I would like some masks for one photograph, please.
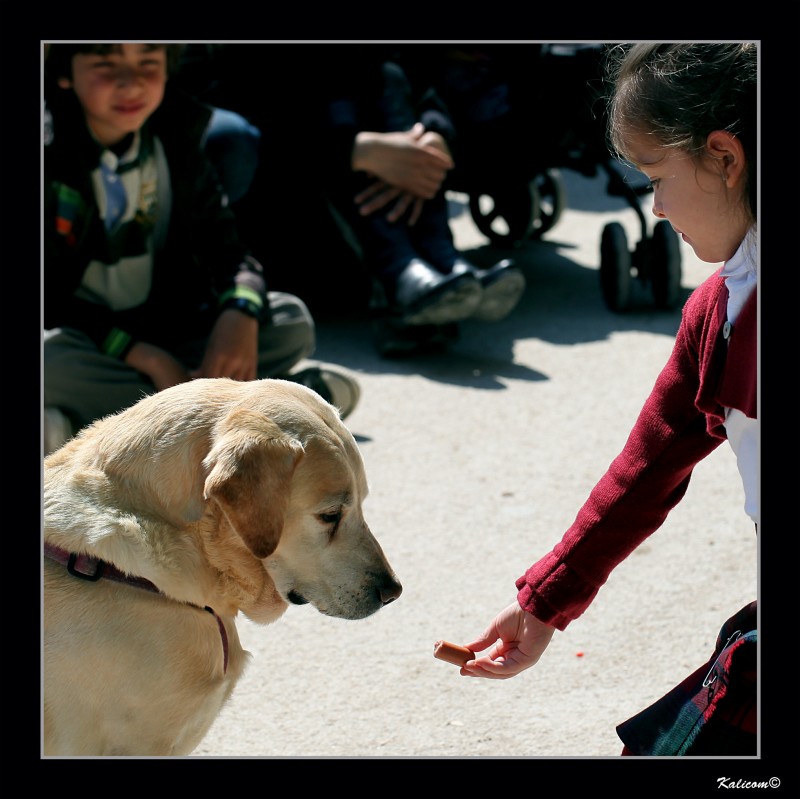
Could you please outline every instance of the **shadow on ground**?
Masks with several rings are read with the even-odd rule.
[[[462,251],[477,266],[488,267],[503,258],[513,258],[526,277],[527,289],[519,304],[506,319],[492,324],[466,320],[458,326],[458,338],[443,349],[395,358],[380,357],[375,344],[369,310],[365,307],[350,307],[338,312],[329,311],[336,303],[313,308],[318,327],[318,349],[314,357],[365,373],[420,374],[432,380],[491,390],[505,388],[500,379],[547,380],[547,376],[514,360],[515,343],[529,338],[565,346],[604,340],[617,332],[640,331],[674,337],[680,320],[680,310],[692,290],[684,287],[673,310],[656,310],[649,287],[633,276],[631,302],[625,313],[612,313],[602,297],[599,277],[600,243],[598,234],[595,264],[587,266],[569,256],[576,251],[582,217],[573,217],[565,223],[563,218],[541,238],[528,240],[512,248],[502,248],[490,243]],[[632,212],[625,199],[607,194],[605,177],[588,178],[568,171],[563,173],[568,210],[614,215]],[[451,220],[463,225],[470,212],[465,200],[450,199]],[[629,243],[632,250],[639,241],[634,237]]]
[[[680,318],[680,309],[691,291],[685,288],[675,310],[666,311],[654,309],[648,296],[643,296],[640,308],[636,306],[622,314],[613,313],[606,306],[601,295],[598,270],[579,265],[563,254],[569,244],[554,240],[529,242],[511,252],[488,246],[464,252],[477,265],[488,265],[504,257],[513,257],[526,276],[527,289],[520,303],[506,319],[496,323],[464,322],[459,325],[459,338],[443,350],[390,359],[380,357],[374,344],[369,310],[351,311],[344,316],[317,315],[318,349],[315,357],[358,371],[374,373],[421,374],[433,380],[487,389],[503,388],[496,378],[538,380],[547,379],[544,375],[514,361],[514,343],[522,339],[537,338],[554,344],[569,345],[604,340],[616,332],[643,331],[674,337]]]

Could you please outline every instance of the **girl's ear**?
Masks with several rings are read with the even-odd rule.
[[[719,164],[721,177],[728,187],[733,188],[746,174],[746,161],[743,146],[738,137],[726,131],[718,130],[712,132],[707,136],[706,147],[707,154]]]
[[[72,84],[71,80],[65,77],[61,77],[57,79],[57,84],[60,88],[64,89],[68,89],[72,88]]]

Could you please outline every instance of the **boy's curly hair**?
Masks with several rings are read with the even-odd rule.
[[[117,42],[110,43],[44,43],[45,61],[45,70],[48,77],[54,80],[63,77],[72,78],[72,58],[78,54],[108,54],[119,50],[121,43]],[[168,75],[173,74],[179,66],[186,44],[178,43],[147,43],[156,48],[163,48],[166,52]]]

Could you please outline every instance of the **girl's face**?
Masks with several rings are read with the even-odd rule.
[[[76,54],[72,60],[72,80],[61,78],[58,82],[62,88],[74,90],[84,110],[88,126],[97,140],[105,146],[113,146],[129,134],[139,129],[162,102],[167,78],[166,49],[152,45],[126,43],[107,54]]]
[[[747,212],[744,194],[746,173],[743,154],[738,148],[726,149],[732,136],[722,131],[717,131],[709,135],[706,150],[700,159],[682,150],[666,149],[653,144],[645,135],[633,136],[628,150],[631,163],[649,178],[654,189],[653,214],[660,219],[667,219],[678,234],[692,247],[698,258],[705,262],[718,263],[728,260],[734,255],[752,223]]]

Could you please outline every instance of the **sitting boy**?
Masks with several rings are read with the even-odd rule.
[[[262,266],[238,239],[235,221],[202,144],[213,109],[168,89],[168,76],[180,57],[182,45],[126,43],[118,44],[47,44],[46,75],[48,83],[44,162],[44,445],[45,455],[93,420],[126,407],[148,394],[194,378],[228,377],[242,381],[275,376],[309,385],[348,416],[359,399],[359,385],[345,372],[315,365],[292,374],[290,370],[315,350],[315,324],[304,302],[289,293],[268,292]]]

